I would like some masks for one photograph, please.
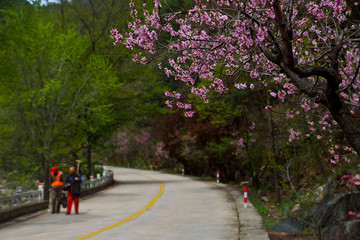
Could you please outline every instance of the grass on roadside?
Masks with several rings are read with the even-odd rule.
[[[251,196],[249,196],[249,200],[256,209],[262,218],[265,226],[268,230],[269,229],[275,225],[277,221],[272,218],[270,210],[264,206],[261,200],[255,195]]]
[[[176,174],[180,174],[180,171],[176,169],[162,169],[159,171],[166,173]]]
[[[216,178],[215,177],[207,176],[206,176],[199,177],[203,180],[214,181],[216,181]]]
[[[279,218],[275,219],[272,212],[273,211],[277,211],[279,210],[274,207],[272,211],[267,208],[269,207],[264,206],[263,202],[262,202],[258,196],[257,195],[255,190],[249,192],[249,196],[248,198],[252,205],[253,205],[260,215],[263,221],[266,228],[267,229],[269,229],[273,227],[281,218]]]

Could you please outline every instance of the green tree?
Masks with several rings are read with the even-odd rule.
[[[111,105],[105,96],[109,93],[115,93],[120,86],[115,83],[115,78],[110,69],[110,65],[99,57],[88,57],[86,48],[87,42],[77,33],[72,29],[59,30],[41,14],[41,8],[30,6],[19,13],[9,10],[5,12],[5,22],[3,26],[0,58],[3,63],[0,68],[1,75],[0,79],[1,85],[5,90],[1,97],[12,103],[3,109],[15,113],[15,130],[18,134],[12,136],[22,140],[17,143],[22,146],[21,157],[30,165],[32,170],[39,173],[38,179],[45,182],[45,189],[49,189],[47,178],[50,165],[61,160],[61,156],[66,156],[74,146],[82,146],[86,139],[78,137],[68,141],[67,136],[80,136],[78,126],[82,124],[82,117],[85,113],[91,116],[91,121],[86,122],[93,130],[109,122],[108,117],[111,113]],[[95,102],[92,108],[86,107]],[[6,105],[6,100],[1,103]]]

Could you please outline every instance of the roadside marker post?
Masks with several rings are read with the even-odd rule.
[[[219,177],[220,173],[221,172],[217,171],[217,183],[219,183]]]
[[[40,199],[40,195],[39,197],[39,200],[42,200],[44,199],[44,183],[38,183],[38,190],[41,190],[42,192],[42,199]]]
[[[182,169],[182,176],[184,176],[184,166]]]
[[[248,198],[247,193],[247,187],[244,187],[244,208],[247,208],[247,196]]]

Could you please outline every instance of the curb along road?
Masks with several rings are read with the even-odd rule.
[[[228,186],[224,184],[215,184],[220,187],[221,187],[230,194],[235,202],[237,208],[240,226],[239,224],[239,240],[269,240],[269,236],[267,231],[259,214],[252,204],[248,200],[247,204],[247,208],[244,208],[244,197],[243,193],[236,189],[232,187]]]

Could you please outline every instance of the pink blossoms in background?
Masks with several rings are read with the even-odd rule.
[[[190,92],[206,104],[214,94],[224,94],[235,88],[241,90],[266,86],[270,83],[279,86],[268,94],[284,103],[288,96],[298,94],[304,96],[301,103],[302,111],[289,110],[285,116],[290,119],[302,115],[308,123],[308,131],[302,132],[293,128],[289,129],[289,142],[313,136],[317,139],[329,141],[329,152],[332,156],[331,163],[336,166],[349,162],[351,155],[357,154],[353,147],[360,148],[352,137],[352,130],[346,128],[345,124],[354,115],[358,114],[360,97],[360,55],[358,35],[360,30],[359,21],[351,17],[351,9],[358,9],[357,1],[353,6],[347,6],[344,0],[304,1],[255,0],[235,1],[230,0],[208,1],[196,0],[192,9],[176,11],[167,8],[166,3],[154,0],[153,10],[146,10],[140,15],[133,2],[129,4],[133,21],[128,24],[129,31],[121,34],[115,29],[111,31],[115,45],[120,43],[134,51],[134,61],[145,64],[160,54],[169,53],[169,61],[158,65],[168,77],[183,82],[190,88]],[[183,102],[188,97],[174,91],[169,91],[164,94],[170,99],[165,103],[169,107],[182,109],[188,118],[194,115],[194,105]],[[334,143],[331,137],[334,129],[343,129],[353,146],[344,143]],[[346,114],[337,114],[336,109],[331,103],[333,99],[345,106],[343,110]],[[166,41],[159,41],[159,33],[168,35]],[[264,106],[267,110],[273,110],[272,106]],[[250,78],[241,78],[245,72]],[[312,116],[322,116],[316,119]]]

